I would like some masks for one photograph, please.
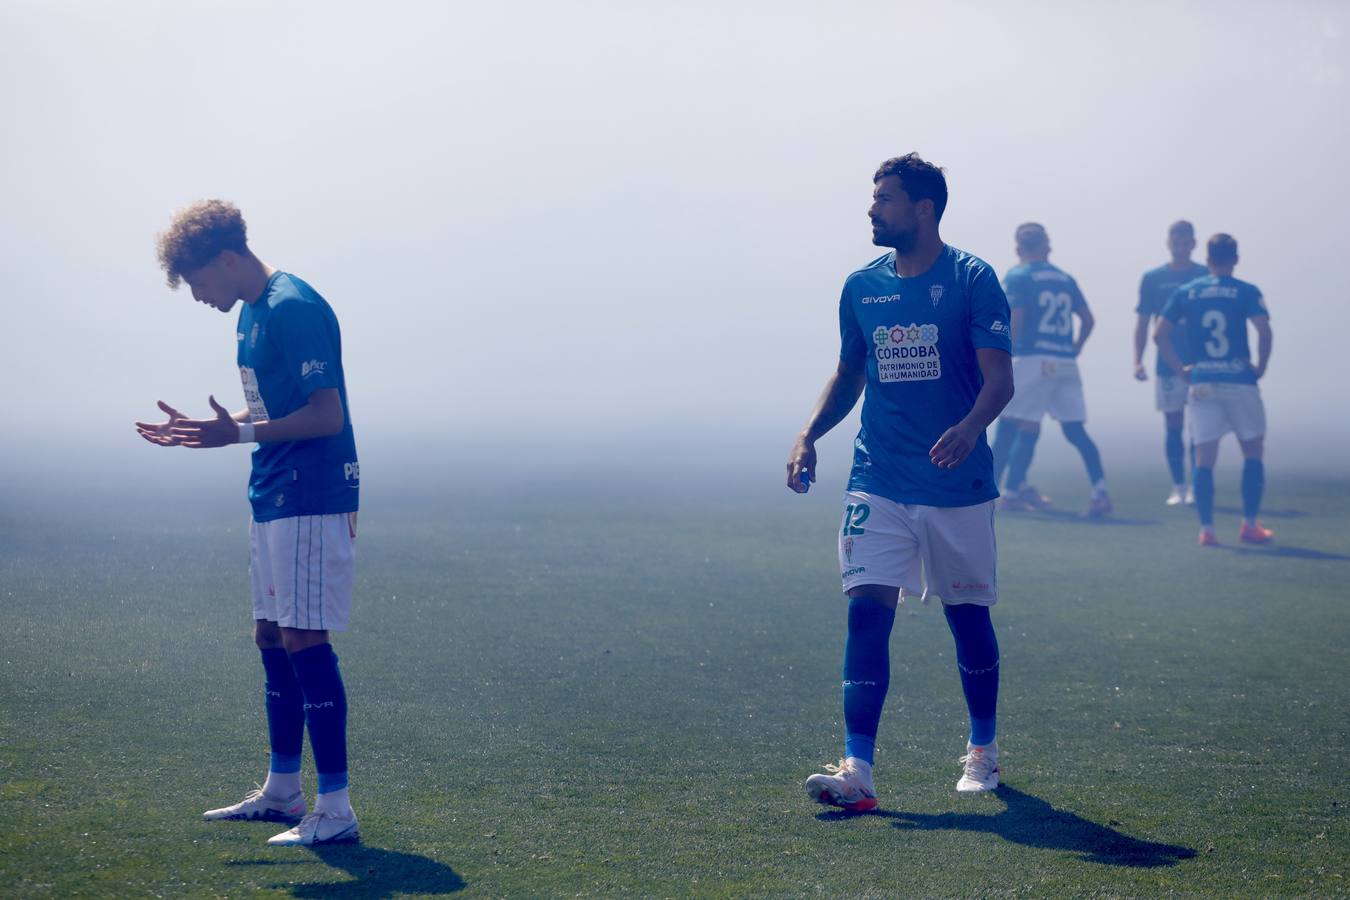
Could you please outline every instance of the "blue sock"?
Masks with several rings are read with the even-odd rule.
[[[895,617],[895,609],[869,598],[850,598],[848,610],[848,635],[845,647],[843,671],[843,703],[846,735],[844,756],[860,758],[870,764],[874,762],[875,742],[880,718],[889,684],[889,639]]]
[[[1082,422],[1068,422],[1062,424],[1062,430],[1066,438],[1079,452],[1084,462],[1090,483],[1095,485],[1104,478],[1104,474],[1098,449],[1088,435]]]
[[[1213,513],[1215,494],[1213,471],[1212,467],[1196,467],[1193,471],[1195,503],[1201,526],[1212,527],[1213,523]]]
[[[1019,429],[1009,453],[1007,478],[1006,483],[1014,490],[1023,486],[1033,457],[1036,443],[1039,437],[1039,431],[1027,431]]]
[[[1241,490],[1243,505],[1243,517],[1254,524],[1260,508],[1264,486],[1264,468],[1263,461],[1259,459],[1245,459],[1241,479]]]
[[[292,654],[290,658],[304,693],[304,709],[318,776],[318,790],[320,794],[345,788],[348,782],[346,736],[347,701],[338,666],[338,659],[329,643],[323,643]]]
[[[265,705],[271,753],[270,771],[281,773],[298,773],[300,768],[305,720],[303,693],[286,651],[280,648],[260,650],[265,674]]]
[[[1002,477],[1009,460],[1009,454],[1017,436],[1018,430],[1016,424],[1006,419],[1000,419],[998,423],[993,444],[991,448],[993,459],[993,482],[996,488],[1001,484]]]
[[[997,700],[999,683],[999,650],[988,607],[974,604],[944,605],[943,609],[955,641],[957,664],[971,722],[969,743],[982,746],[993,743],[996,737]]]
[[[1186,484],[1185,471],[1185,450],[1181,428],[1172,429],[1168,428],[1166,431],[1165,454],[1174,485],[1182,485]]]

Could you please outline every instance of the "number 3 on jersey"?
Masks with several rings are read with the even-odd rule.
[[[843,522],[842,532],[843,536],[854,536],[864,534],[865,530],[862,526],[870,514],[870,506],[864,502],[859,504],[848,504],[846,510]]]
[[[1205,341],[1204,348],[1211,358],[1221,358],[1227,356],[1230,345],[1226,332],[1227,325],[1226,318],[1223,312],[1211,309],[1205,312],[1201,319],[1201,326],[1209,332],[1210,339]]]

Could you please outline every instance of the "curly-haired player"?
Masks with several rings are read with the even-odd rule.
[[[158,405],[169,417],[160,423],[136,422],[139,433],[154,445],[201,448],[254,443],[251,479],[250,567],[256,640],[265,673],[265,706],[271,750],[269,771],[264,784],[239,803],[205,812],[206,820],[264,819],[299,824],[267,841],[273,845],[310,845],[359,839],[357,821],[348,798],[346,731],[347,698],[328,632],[346,630],[350,612],[360,475],[345,387],[338,322],[327,302],[309,284],[262,261],[247,246],[245,222],[235,205],[208,199],[176,212],[169,229],[159,236],[159,258],[171,288],[186,281],[195,299],[226,314],[243,299],[236,330],[237,357],[247,408],[231,413],[210,397],[214,417],[193,420],[161,400]],[[314,810],[309,812],[300,782],[302,741],[307,724],[317,771],[318,793]]]

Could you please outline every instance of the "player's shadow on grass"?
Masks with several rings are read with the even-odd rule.
[[[1112,515],[1096,518],[1087,518],[1079,512],[1063,509],[1052,508],[1036,511],[1000,510],[999,516],[1008,515],[1020,519],[1065,522],[1079,525],[1129,527],[1153,526],[1159,524],[1159,520],[1122,517]]]
[[[1100,864],[1144,868],[1166,867],[1196,856],[1196,850],[1187,847],[1139,840],[1108,827],[1087,820],[1073,813],[1057,809],[1047,802],[1003,784],[996,791],[997,797],[1006,803],[1006,810],[996,814],[966,813],[927,814],[897,811],[881,811],[870,814],[898,820],[894,823],[896,828],[910,830],[958,830],[993,833],[1010,842],[1047,849],[1064,850],[1077,854],[1081,860]],[[840,818],[849,814],[825,813],[819,818]]]
[[[1261,518],[1280,519],[1291,519],[1304,517],[1308,514],[1300,510],[1290,509],[1261,509],[1260,514]],[[1215,512],[1232,515],[1240,515],[1244,512],[1239,507],[1215,506]]]
[[[1336,560],[1343,561],[1350,560],[1350,555],[1338,554],[1312,549],[1280,544],[1273,544],[1261,548],[1237,546],[1228,546],[1224,548],[1235,555],[1259,557],[1264,556],[1297,559],[1320,560]]]
[[[451,867],[424,856],[376,848],[361,844],[335,844],[309,848],[311,852],[330,867],[348,872],[352,879],[347,881],[272,885],[277,890],[287,890],[296,898],[385,898],[398,895],[419,894],[435,895],[452,893],[463,889],[467,884]],[[235,865],[267,865],[309,863],[309,857],[294,859],[277,859],[238,861]]]

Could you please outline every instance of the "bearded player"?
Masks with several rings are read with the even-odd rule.
[[[338,322],[327,302],[309,284],[262,261],[248,248],[245,222],[236,206],[211,199],[180,210],[159,239],[159,259],[172,289],[186,281],[195,300],[227,314],[242,299],[236,332],[237,358],[247,407],[232,414],[210,397],[214,417],[193,420],[161,400],[168,421],[136,424],[141,435],[153,444],[201,449],[254,443],[250,483],[250,572],[255,638],[265,675],[264,703],[271,749],[269,770],[263,785],[236,804],[205,812],[205,820],[266,820],[298,824],[268,840],[269,845],[314,845],[359,839],[359,830],[348,796],[346,728],[347,698],[329,633],[347,629],[351,603],[359,472],[345,385]],[[314,809],[309,812],[300,782],[302,741],[307,725],[317,772],[318,792]]]
[[[1266,428],[1265,412],[1258,385],[1268,366],[1273,340],[1268,311],[1260,288],[1232,276],[1239,258],[1236,239],[1220,232],[1209,239],[1207,249],[1208,274],[1178,288],[1164,307],[1154,337],[1161,355],[1189,384],[1191,432],[1197,455],[1194,476],[1195,504],[1201,526],[1198,541],[1202,547],[1219,544],[1214,528],[1214,469],[1220,439],[1230,431],[1236,435],[1244,460],[1241,479],[1243,517],[1238,539],[1244,543],[1265,544],[1273,540],[1273,533],[1257,521],[1264,489],[1263,447]],[[1186,365],[1171,343],[1179,324],[1184,326],[1191,363]],[[1248,321],[1258,334],[1258,355],[1253,362],[1248,341]]]
[[[1013,394],[1007,301],[995,273],[984,261],[945,244],[938,233],[948,194],[942,170],[912,153],[883,163],[875,174],[871,219],[873,244],[894,249],[847,278],[839,306],[841,349],[838,365],[792,449],[787,465],[787,485],[804,493],[816,472],[816,441],[840,422],[866,392],[838,540],[843,589],[848,599],[843,669],[844,759],[806,780],[806,790],[814,800],[857,812],[877,806],[873,774],[877,730],[889,682],[889,639],[901,595],[939,596],[956,645],[956,659],[971,721],[958,792],[989,791],[1000,783],[995,722],[1000,656],[989,609],[997,600],[992,463],[984,432]]]

